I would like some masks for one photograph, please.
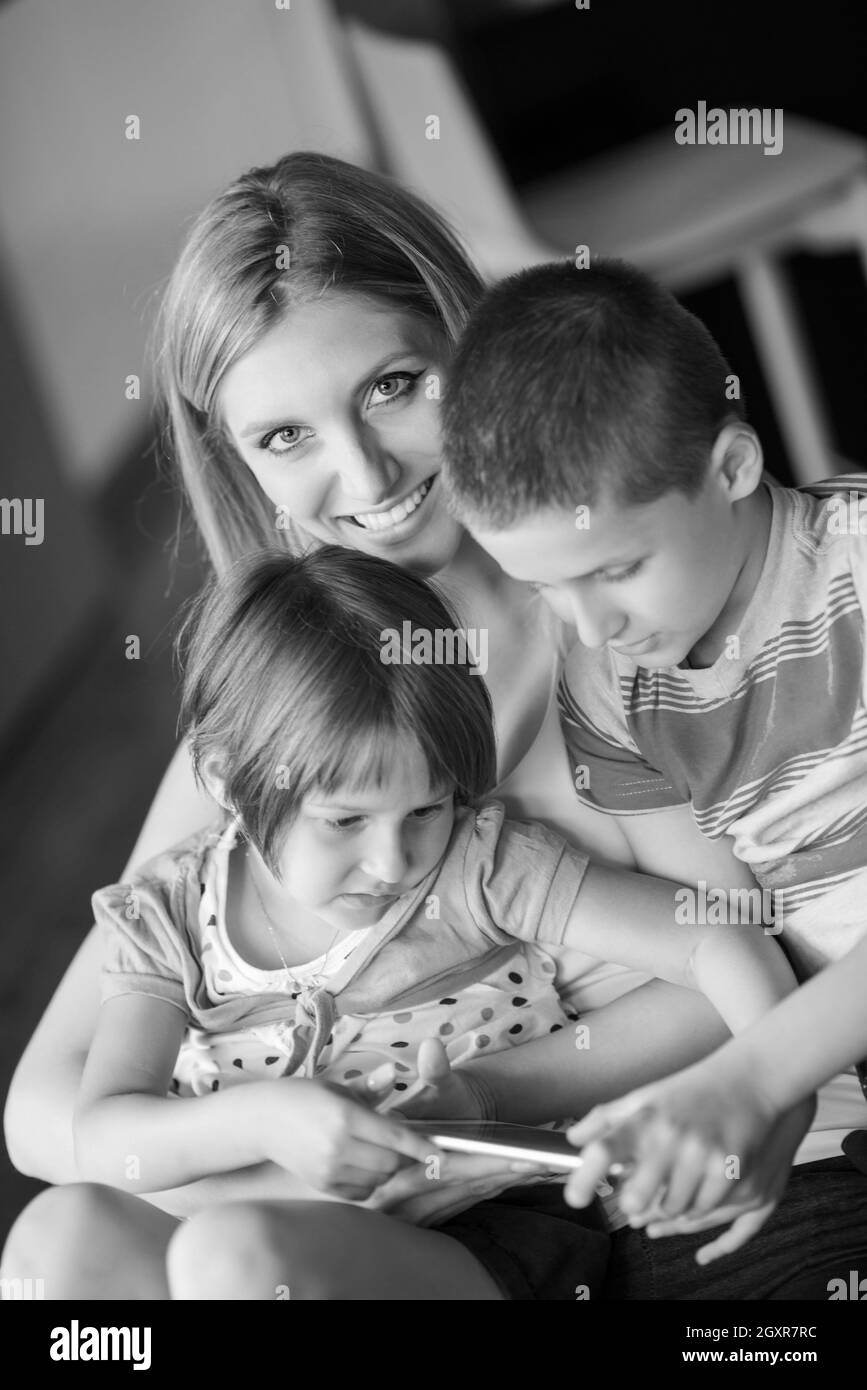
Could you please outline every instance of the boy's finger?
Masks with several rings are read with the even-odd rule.
[[[736,1219],[732,1226],[716,1240],[700,1248],[696,1254],[696,1261],[701,1265],[705,1265],[725,1255],[737,1251],[758,1232],[768,1219],[776,1204],[772,1203],[755,1211],[746,1213]]]
[[[707,1174],[708,1156],[704,1145],[693,1136],[687,1136],[679,1146],[673,1169],[668,1177],[667,1188],[658,1207],[663,1217],[677,1216],[692,1208],[696,1193],[701,1187]]]
[[[590,1112],[578,1122],[566,1131],[566,1137],[569,1142],[577,1147],[581,1147],[603,1139],[616,1125],[616,1120],[606,1108],[598,1107]]]
[[[579,1208],[588,1206],[595,1197],[597,1187],[603,1182],[612,1162],[612,1155],[607,1145],[600,1142],[592,1142],[582,1150],[582,1166],[570,1174],[565,1185],[564,1198],[568,1205]]]
[[[642,1153],[635,1161],[632,1173],[624,1182],[619,1195],[619,1203],[624,1213],[637,1218],[650,1207],[662,1189],[667,1187],[668,1179],[676,1160],[677,1137],[671,1130],[654,1127],[654,1131],[643,1136]]]

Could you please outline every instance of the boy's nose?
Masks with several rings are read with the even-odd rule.
[[[603,646],[614,637],[623,625],[623,617],[612,607],[597,596],[580,595],[570,590],[570,605],[579,640],[587,648],[598,648]]]

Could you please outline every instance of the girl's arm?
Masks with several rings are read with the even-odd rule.
[[[72,1138],[73,1109],[99,1011],[102,946],[98,933],[92,929],[78,950],[48,1006],[16,1069],[7,1098],[4,1119],[6,1143],[12,1162],[21,1172],[48,1182],[63,1183],[78,1180]],[[185,744],[178,747],[159,789],[120,882],[149,858],[211,822],[216,814],[212,800],[196,786]]]
[[[727,922],[715,926],[699,925],[691,919],[700,916],[697,891],[662,879],[591,865],[587,870],[563,935],[563,944],[704,993],[733,1032],[741,1032],[796,987],[796,979],[781,950],[760,926]]]
[[[343,1093],[302,1078],[287,1078],[233,1085],[201,1097],[177,1098],[166,1094],[186,1022],[183,1011],[167,1001],[136,993],[110,998],[100,1009],[97,1028],[84,1072],[74,1118],[75,1157],[81,1177],[137,1193],[157,1191],[268,1161],[276,1162],[317,1189],[362,1199],[400,1166],[402,1154],[423,1162],[429,1157],[430,1144],[394,1119],[376,1115]]]

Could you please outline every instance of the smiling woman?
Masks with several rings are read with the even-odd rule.
[[[424,379],[442,374],[448,347],[443,333],[414,316],[367,297],[333,291],[326,297],[301,302],[227,371],[218,392],[218,411],[227,436],[269,499],[309,536],[384,555],[430,573],[442,568],[457,548],[461,529],[445,510],[437,483],[439,456],[436,427],[437,402],[424,390]]]

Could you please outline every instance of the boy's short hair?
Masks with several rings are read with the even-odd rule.
[[[189,742],[197,780],[205,758],[216,754],[230,803],[240,815],[246,832],[275,875],[281,838],[308,792],[380,785],[397,735],[415,738],[427,762],[432,788],[447,779],[455,781],[457,802],[471,802],[485,794],[495,781],[496,758],[492,706],[484,680],[466,664],[383,664],[383,631],[410,622],[413,629],[455,630],[456,621],[436,592],[423,580],[386,561],[332,544],[294,560],[285,550],[257,552],[234,565],[195,602],[177,641],[185,670],[179,726]]]
[[[729,367],[707,328],[666,290],[636,268],[618,260],[600,259],[584,270],[563,262],[534,268],[512,276],[490,290],[472,316],[456,353],[445,404],[445,481],[456,515],[481,529],[504,530],[521,517],[549,506],[591,504],[604,492],[620,505],[648,504],[673,489],[692,496],[700,488],[714,438],[727,419],[744,419],[742,404],[725,396]]]

